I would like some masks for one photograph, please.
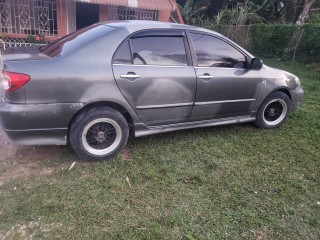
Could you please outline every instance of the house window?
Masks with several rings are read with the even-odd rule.
[[[43,35],[46,36],[55,36],[57,33],[56,5],[56,0],[0,0],[0,33],[21,34]]]
[[[158,20],[158,11],[154,10],[147,10],[143,9],[126,7],[116,6],[108,6],[108,11],[107,16],[109,21],[122,20],[151,20],[155,21]]]

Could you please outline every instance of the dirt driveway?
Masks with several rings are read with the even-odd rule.
[[[71,151],[65,146],[22,146],[14,145],[7,137],[0,125],[0,186],[9,181],[14,179],[19,178],[27,177],[31,175],[37,175],[50,174],[54,169],[50,167],[45,167],[43,163],[48,160],[57,161],[64,155],[68,154]]]
[[[9,181],[13,179],[30,176],[31,175],[48,174],[52,172],[54,168],[49,168],[44,166],[44,164],[40,164],[48,160],[56,161],[62,156],[70,151],[67,147],[63,146],[43,146],[39,147],[27,146],[18,146],[13,144],[7,137],[1,126],[0,127],[0,186]],[[4,90],[0,87],[0,105],[3,101],[4,95]]]
[[[72,150],[71,147],[65,146],[28,146],[16,145],[11,142],[6,135],[6,134],[0,124],[0,186],[5,183],[17,178],[24,178],[33,175],[43,175],[52,173],[58,167],[52,167],[57,165],[61,168],[68,168],[73,161],[77,161],[77,163],[85,164],[85,162],[81,161]],[[130,147],[127,146],[121,153],[121,158],[126,161],[130,158],[131,152]],[[0,85],[0,106],[3,101],[4,92]],[[66,164],[61,164],[67,160]]]

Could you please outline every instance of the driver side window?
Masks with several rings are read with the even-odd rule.
[[[232,46],[222,40],[212,36],[195,33],[191,33],[191,37],[196,54],[198,65],[200,67],[207,67],[230,68],[247,68],[247,61],[244,55]]]

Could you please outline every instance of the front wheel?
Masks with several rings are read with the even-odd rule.
[[[291,101],[287,94],[286,94],[282,92],[275,92],[271,94],[263,101],[263,102],[259,108],[257,114],[257,118],[255,123],[258,127],[267,129],[271,129],[276,128],[282,124],[287,118],[289,114],[290,111]]]
[[[84,159],[97,161],[109,159],[117,155],[126,144],[128,139],[129,134],[128,123],[121,113],[111,108],[105,107],[99,107],[86,110],[78,115],[72,124],[70,130],[70,134],[69,134],[71,146],[78,155]]]

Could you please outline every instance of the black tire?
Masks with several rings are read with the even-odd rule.
[[[95,107],[83,111],[75,118],[70,127],[69,136],[70,143],[75,152],[82,158],[91,161],[98,161],[111,159],[117,155],[125,146],[128,140],[129,130],[127,121],[121,113],[109,107]]]
[[[273,129],[278,127],[285,122],[290,112],[291,102],[291,101],[288,95],[282,92],[277,91],[270,94],[263,102],[260,106],[257,113],[255,123],[258,127],[266,129]]]

